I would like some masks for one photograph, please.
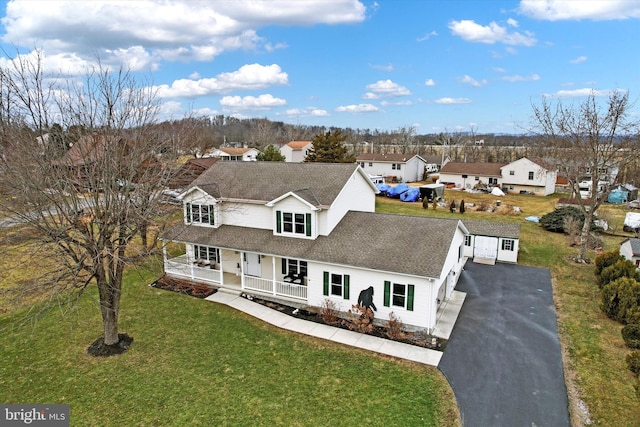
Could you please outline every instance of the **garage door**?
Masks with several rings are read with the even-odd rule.
[[[498,244],[498,238],[494,237],[480,236],[476,236],[474,244],[474,257],[480,258],[495,259],[497,258]]]

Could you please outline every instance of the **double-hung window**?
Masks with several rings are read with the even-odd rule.
[[[311,237],[311,213],[299,213],[276,211],[276,230],[278,234],[290,234]]]
[[[528,174],[528,178],[529,180],[533,180],[534,178],[534,173],[533,171],[529,171]]]
[[[350,276],[346,274],[340,274],[332,273],[325,271],[323,274],[323,294],[326,296],[331,296],[340,297],[344,299],[349,299],[350,291]]]
[[[194,254],[196,259],[202,261],[210,263],[215,263],[220,262],[220,253],[218,248],[199,245],[194,245]]]
[[[294,276],[292,275],[306,277],[308,269],[307,265],[307,261],[298,260],[296,259],[292,259],[282,258],[282,274],[287,275]]]
[[[465,240],[464,245],[469,247],[471,246],[471,242],[472,236],[470,235],[465,235]]]
[[[393,283],[389,281],[384,281],[384,306],[391,307],[403,308],[409,311],[413,311],[414,307],[414,301],[415,285],[409,284]]]
[[[203,224],[214,225],[214,205],[186,203],[186,210],[185,214],[187,223],[194,223]]]

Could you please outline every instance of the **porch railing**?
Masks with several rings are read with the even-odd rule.
[[[252,276],[244,276],[244,289],[253,290],[273,294],[279,296],[283,296],[293,298],[307,300],[307,286],[284,282],[276,281],[275,282],[271,280]]]
[[[222,284],[222,271],[217,269],[213,269],[207,266],[200,266],[191,262],[185,254],[174,258],[165,260],[165,272],[177,276],[210,283]],[[277,281],[269,279],[245,275],[244,278],[244,289],[256,291],[271,294],[277,296],[281,296],[303,300],[307,300],[307,286],[299,284]]]

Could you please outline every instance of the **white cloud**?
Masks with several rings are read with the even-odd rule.
[[[355,105],[350,105],[340,106],[336,108],[337,113],[338,112],[361,113],[366,112],[377,112],[381,110],[379,108],[371,104],[361,104]]]
[[[392,102],[386,101],[382,101],[380,104],[385,107],[388,106],[409,106],[414,104],[412,102],[408,100],[403,100],[405,101]]]
[[[408,89],[389,80],[381,80],[375,83],[367,85],[366,88],[372,93],[364,96],[371,96],[371,94],[378,97],[394,97],[410,95],[411,93]],[[367,99],[376,99],[374,98],[364,98]]]
[[[536,81],[540,80],[540,76],[537,74],[532,74],[527,76],[517,75],[503,76],[501,79],[505,81],[512,82]]]
[[[596,21],[601,20],[618,20],[625,19],[640,18],[640,3],[633,1],[578,1],[556,0],[521,0],[518,11],[523,14],[536,19],[552,21],[565,20],[578,20],[587,19]]]
[[[163,85],[157,86],[158,96],[164,98],[187,98],[226,93],[233,90],[251,90],[262,89],[274,85],[284,85],[288,84],[288,75],[276,64],[265,66],[258,64],[249,64],[241,67],[236,71],[227,73],[222,73],[215,77],[211,78],[204,78],[196,80],[186,79],[175,80],[171,85]]]
[[[508,19],[507,20],[507,24],[513,27],[516,27],[516,29],[519,25],[518,21],[514,19],[510,18]]]
[[[312,107],[308,107],[303,109],[289,109],[285,111],[284,115],[290,116],[294,116],[298,117],[303,116],[324,117],[328,117],[329,113],[325,110]]]
[[[488,26],[483,26],[472,20],[462,20],[460,21],[450,21],[449,27],[454,35],[458,36],[467,41],[490,44],[501,43],[508,45],[518,45],[531,46],[536,45],[537,41],[532,32],[526,31],[524,33],[516,32],[510,32],[505,28],[492,21]]]
[[[494,67],[491,69],[495,72],[500,73],[506,73],[506,70],[504,68],[498,67]]]
[[[251,96],[239,97],[241,96],[226,96],[221,99],[220,103],[223,107],[234,110],[263,110],[286,105],[286,100],[274,97],[270,94],[263,94],[257,97]]]
[[[426,80],[425,81],[425,86],[435,86],[436,84],[434,80],[430,78]]]
[[[2,21],[5,31],[2,41],[25,48],[40,47],[49,55],[74,54],[86,61],[93,60],[97,53],[107,65],[121,59],[118,55],[130,61],[134,55],[133,67],[141,67],[144,63],[154,70],[161,60],[208,61],[227,50],[248,49],[263,49],[267,51],[284,48],[285,44],[266,40],[257,34],[257,30],[267,26],[280,25],[348,24],[362,22],[366,16],[366,7],[358,0],[337,0],[329,2],[322,0],[291,1],[287,0],[242,0],[214,2],[179,0],[162,1],[142,0],[124,3],[120,1],[108,0],[104,1],[11,1],[6,4],[6,14]],[[135,50],[144,45],[144,55]]]
[[[363,99],[370,99],[368,100],[379,99],[380,97],[380,96],[376,94],[371,92],[368,92],[363,95]]]
[[[590,88],[580,88],[582,89],[566,90],[560,90],[552,94],[544,94],[545,97],[560,98],[583,97],[590,96],[594,96],[598,97],[603,96],[607,96],[613,91],[609,90],[597,90]]]
[[[468,104],[472,102],[470,99],[466,98],[457,98],[443,97],[445,98],[440,98],[434,101],[435,103],[440,104]]]
[[[434,30],[429,33],[424,35],[424,36],[417,38],[417,41],[420,42],[425,41],[431,38],[432,37],[438,36],[438,33]]]
[[[484,86],[489,82],[486,80],[482,80],[480,81],[476,80],[468,75],[464,75],[464,76],[460,81],[464,84],[468,84],[474,87],[480,87]]]
[[[583,62],[587,61],[588,58],[587,57],[583,55],[569,61],[570,63],[575,64],[579,64]]]
[[[370,65],[371,68],[384,71],[388,71],[389,72],[394,70],[394,66],[391,64],[387,64],[389,65]]]

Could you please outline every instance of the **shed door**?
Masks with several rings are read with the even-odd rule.
[[[476,236],[474,244],[474,257],[482,258],[495,259],[497,258],[498,246],[498,238],[494,237],[480,236]]]

